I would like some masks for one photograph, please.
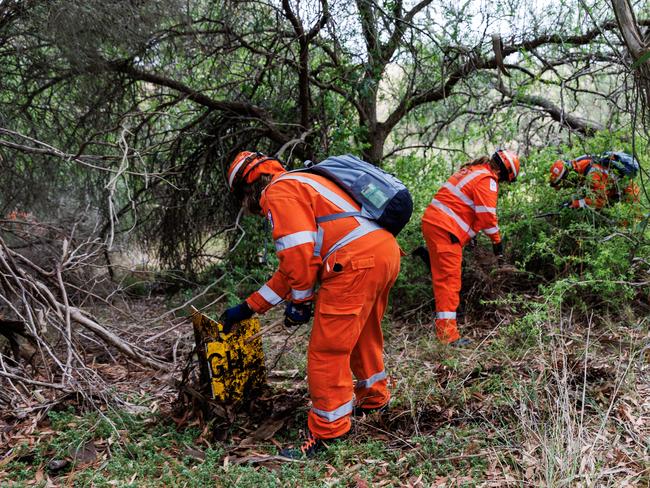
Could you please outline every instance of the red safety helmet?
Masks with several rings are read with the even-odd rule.
[[[519,174],[520,168],[519,156],[513,152],[505,150],[498,150],[492,155],[492,159],[498,164],[500,171],[500,180],[503,181],[514,182]]]
[[[556,160],[552,165],[550,169],[550,173],[549,182],[551,186],[557,186],[568,173],[567,163],[562,160]]]
[[[243,151],[236,155],[227,172],[227,180],[228,186],[231,191],[236,191],[245,184],[251,184],[264,174],[268,174],[273,175],[285,172],[284,168],[278,160],[267,156],[259,152]]]

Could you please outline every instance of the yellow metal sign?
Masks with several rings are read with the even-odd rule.
[[[199,353],[199,358],[203,380],[209,380],[213,399],[225,403],[244,403],[251,399],[256,392],[266,383],[266,373],[261,337],[247,342],[247,340],[260,331],[260,323],[258,319],[254,318],[243,321],[229,334],[223,333],[223,325],[194,309],[192,313],[192,321]]]

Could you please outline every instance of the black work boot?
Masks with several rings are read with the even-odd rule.
[[[361,417],[365,415],[369,415],[373,413],[378,412],[382,414],[388,412],[390,405],[390,401],[379,407],[364,408],[358,404],[353,407],[352,417]]]
[[[290,459],[311,458],[315,456],[319,452],[323,451],[326,447],[322,440],[314,437],[310,431],[301,446],[290,448],[285,448],[279,451],[279,455]]]

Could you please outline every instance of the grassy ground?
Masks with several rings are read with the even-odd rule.
[[[296,404],[284,417],[268,419],[240,415],[220,442],[197,419],[173,417],[175,392],[155,375],[129,367],[113,370],[116,386],[130,401],[130,405],[109,411],[80,414],[72,407],[59,406],[43,417],[21,419],[0,429],[0,485],[5,486],[356,486],[650,486],[650,366],[644,344],[648,344],[648,320],[632,315],[616,323],[604,319],[543,321],[525,314],[509,315],[503,311],[500,320],[469,319],[463,331],[475,340],[473,346],[461,351],[437,344],[429,324],[416,321],[386,323],[387,365],[394,400],[389,414],[370,416],[355,422],[350,436],[311,461],[286,463],[273,458],[279,445],[296,441],[304,424],[308,405],[304,382],[306,327],[289,339],[282,333],[266,339],[266,346],[276,392],[291,391]]]

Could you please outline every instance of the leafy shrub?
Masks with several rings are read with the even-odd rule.
[[[601,136],[584,142],[578,147],[547,147],[536,151],[523,158],[521,176],[514,185],[501,185],[498,211],[508,261],[537,279],[538,293],[546,297],[550,306],[606,307],[619,308],[631,300],[640,291],[635,279],[647,266],[641,261],[634,261],[635,256],[650,256],[650,242],[645,220],[639,218],[647,204],[643,196],[642,206],[618,203],[599,211],[588,209],[559,209],[562,203],[578,193],[580,189],[572,188],[556,191],[548,186],[548,168],[557,158],[568,159],[586,153],[596,153],[613,149],[631,150],[611,136]],[[413,219],[397,239],[407,253],[424,242],[420,229],[420,219],[431,198],[461,161],[457,159],[449,161],[442,157],[427,160],[412,155],[398,159],[392,169],[410,189],[415,202]],[[391,295],[398,311],[419,308],[432,298],[428,272],[423,265],[411,258],[403,258],[401,273]],[[473,251],[465,248],[464,280],[485,280],[471,268],[479,265]],[[507,283],[503,292],[522,292],[516,280]],[[489,241],[481,237],[478,242],[485,252],[489,249]],[[469,284],[464,282],[463,294],[467,296]],[[422,309],[433,310],[433,303]],[[637,154],[643,154],[643,148],[637,148]],[[462,295],[461,308],[466,297]]]

